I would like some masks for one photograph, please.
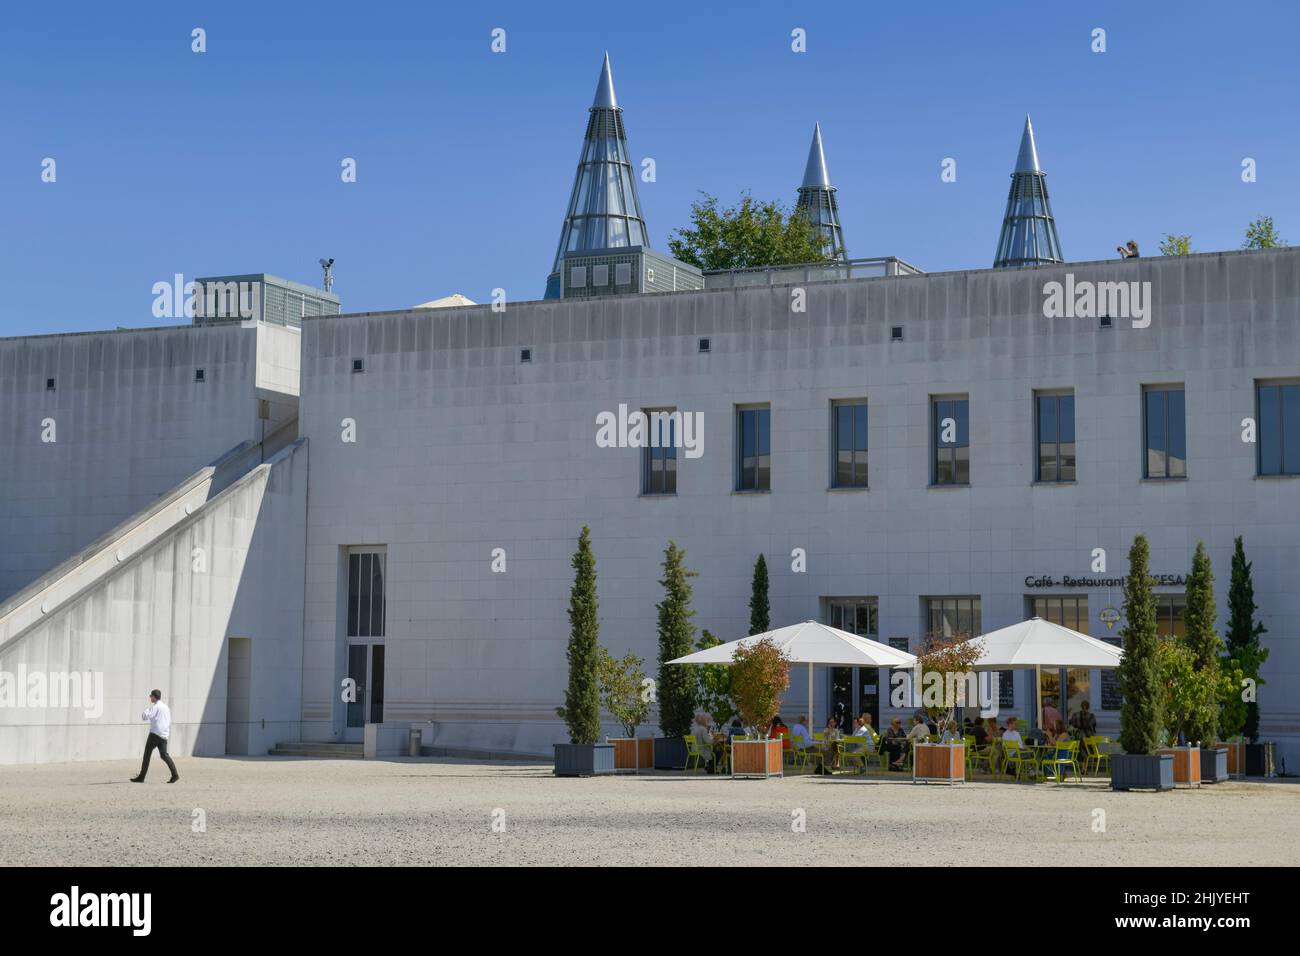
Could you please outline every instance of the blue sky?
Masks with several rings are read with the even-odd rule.
[[[332,256],[345,312],[401,308],[457,291],[483,302],[498,285],[514,300],[540,298],[555,248],[603,51],[609,50],[633,156],[657,161],[657,182],[640,186],[652,244],[662,250],[701,189],[732,201],[743,191],[793,202],[815,120],[821,122],[851,256],[899,255],[929,272],[990,266],[1024,117],[1031,113],[1067,259],[1107,258],[1129,237],[1151,255],[1164,232],[1190,232],[1197,252],[1238,248],[1249,220],[1271,213],[1285,239],[1300,244],[1299,4],[1293,3],[969,3],[712,3],[255,3],[237,2],[46,3],[10,5],[0,37],[0,336],[153,325],[151,285],[172,277],[264,271],[317,285],[320,256]],[[357,183],[340,181],[342,158],[357,159]],[[191,53],[191,29],[206,29],[208,52]],[[940,162],[957,159],[957,182],[940,182]],[[41,183],[43,158],[57,160],[57,183]],[[1257,160],[1258,182],[1240,181],[1244,157]],[[806,29],[808,53],[792,53],[790,33]],[[495,27],[506,29],[507,53],[489,51]],[[1094,27],[1106,29],[1107,52],[1090,52]]]

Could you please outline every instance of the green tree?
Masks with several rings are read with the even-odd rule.
[[[1258,674],[1269,653],[1259,639],[1267,630],[1263,624],[1255,620],[1256,605],[1254,597],[1252,566],[1244,554],[1243,540],[1240,536],[1235,538],[1228,595],[1229,615],[1227,630],[1227,653],[1226,668],[1241,671],[1224,715],[1224,731],[1230,737],[1242,732],[1252,742],[1257,742],[1259,735],[1259,711],[1257,702],[1242,700],[1242,679],[1254,680],[1256,687],[1264,685]]]
[[[782,694],[788,688],[790,662],[780,647],[768,637],[737,649],[732,666],[732,685],[741,720],[752,736],[766,738],[772,720],[778,712]]]
[[[572,559],[575,576],[571,591],[569,614],[571,630],[567,649],[568,679],[564,706],[556,709],[556,714],[566,723],[572,744],[595,744],[599,738],[601,721],[600,716],[599,668],[603,651],[598,642],[598,607],[596,589],[596,569],[589,528],[584,526],[579,537],[577,550]]]
[[[661,727],[667,737],[683,737],[689,732],[694,715],[696,675],[687,667],[666,663],[692,652],[695,629],[691,621],[695,613],[690,606],[692,590],[688,579],[697,575],[685,567],[683,551],[670,541],[662,564],[664,576],[660,583],[665,590],[665,599],[657,605],[659,650],[658,695]]]
[[[1243,244],[1243,249],[1263,249],[1285,247],[1288,243],[1281,239],[1276,230],[1272,216],[1262,216],[1248,224],[1246,231],[1246,240]]]
[[[1192,251],[1190,245],[1191,237],[1187,234],[1166,234],[1159,244],[1160,253],[1165,256],[1182,256],[1189,255]]]
[[[1198,666],[1195,652],[1183,642],[1170,639],[1157,639],[1156,646],[1160,677],[1161,707],[1164,729],[1171,745],[1177,743],[1180,734],[1190,743],[1208,747],[1213,743],[1214,729],[1217,724],[1221,686],[1226,679],[1216,665],[1204,668]]]
[[[1124,585],[1124,604],[1125,624],[1120,633],[1123,641],[1123,654],[1117,676],[1123,696],[1120,743],[1128,754],[1151,754],[1158,748],[1163,723],[1162,706],[1163,702],[1155,606],[1149,567],[1149,545],[1144,535],[1138,534],[1129,552],[1129,573]]]
[[[928,634],[918,655],[921,671],[921,700],[927,715],[945,727],[948,721],[954,719],[957,706],[975,706],[978,701],[978,688],[962,678],[966,675],[974,675],[973,667],[985,649],[981,639],[970,641],[967,633],[956,632],[948,636],[936,633]]]
[[[723,727],[737,714],[732,697],[731,666],[719,664],[695,665],[697,681],[696,688],[696,701],[713,719],[715,726]],[[697,649],[704,650],[723,644],[721,640],[705,628],[697,645]]]
[[[627,737],[635,737],[637,728],[646,720],[650,705],[648,696],[644,691],[645,674],[642,667],[645,661],[630,651],[620,660],[615,658],[606,650],[601,647],[599,667],[600,690],[605,709],[623,728]]]
[[[1191,655],[1192,665],[1199,679],[1195,688],[1188,688],[1186,692],[1198,694],[1218,690],[1222,674],[1220,660],[1224,646],[1216,630],[1217,609],[1214,594],[1214,579],[1211,560],[1203,542],[1198,541],[1186,585],[1185,632],[1182,641]],[[1193,704],[1183,717],[1185,724],[1182,728],[1190,742],[1214,743],[1219,725],[1218,702],[1220,695],[1216,693],[1208,705],[1198,697],[1191,697]]]
[[[704,198],[691,205],[691,227],[677,229],[667,242],[673,257],[704,270],[718,270],[814,262],[833,258],[843,250],[830,249],[830,240],[815,230],[807,217],[799,212],[789,210],[779,201],[758,201],[747,192],[742,194],[739,205],[720,210],[717,197],[704,193]]]
[[[760,554],[754,566],[750,604],[750,621],[749,636],[770,631],[770,615],[768,573],[764,555]]]

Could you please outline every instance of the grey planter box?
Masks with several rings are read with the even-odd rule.
[[[1276,762],[1276,745],[1271,742],[1256,744],[1247,744],[1245,748],[1245,767],[1247,776],[1277,777]]]
[[[1111,754],[1111,788],[1117,791],[1127,791],[1137,789],[1170,790],[1174,789],[1174,759],[1172,754],[1147,755],[1143,754]]]
[[[1215,783],[1229,780],[1228,765],[1228,751],[1225,747],[1221,749],[1201,749],[1201,778],[1203,783]]]
[[[687,757],[687,747],[683,737],[655,737],[654,742],[654,770],[676,770],[685,768]]]
[[[555,755],[554,774],[558,776],[580,776],[611,775],[615,772],[614,749],[612,744],[570,744],[554,744]]]

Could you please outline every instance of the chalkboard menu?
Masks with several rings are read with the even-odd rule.
[[[890,637],[888,640],[889,646],[897,650],[909,652],[909,637]]]
[[[1101,710],[1121,710],[1123,699],[1119,684],[1117,672],[1115,669],[1101,669]],[[1117,647],[1121,647],[1121,639],[1117,637],[1100,637],[1099,639]]]
[[[1014,690],[1014,671],[1006,670],[998,672],[999,680],[999,709],[1011,709],[1015,707]]]

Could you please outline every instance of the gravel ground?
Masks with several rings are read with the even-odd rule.
[[[128,783],[139,764],[123,761],[0,768],[0,865],[407,865],[650,864],[905,865],[909,864],[1236,865],[1300,864],[1300,788],[1290,781],[1231,783],[1163,794],[1109,792],[1101,781],[1062,785],[977,782],[955,787],[914,785],[899,776],[793,777],[756,782],[665,773],[585,779],[554,779],[547,766],[438,759],[362,761],[269,758],[181,758],[179,784],[167,785],[165,767],[155,766],[145,786]],[[504,832],[493,831],[494,811],[504,811]],[[1095,810],[1104,810],[1105,831],[1094,832]],[[206,816],[206,832],[195,832],[196,809]],[[792,830],[800,810],[807,824],[803,833]]]

